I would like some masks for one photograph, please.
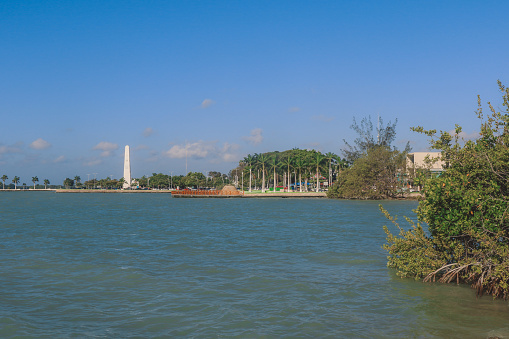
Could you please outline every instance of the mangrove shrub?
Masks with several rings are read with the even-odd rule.
[[[383,247],[389,252],[388,266],[396,268],[400,277],[424,278],[425,281],[462,282],[471,284],[479,295],[487,293],[499,298],[507,299],[509,295],[509,107],[509,89],[499,82],[499,87],[503,94],[504,111],[498,111],[488,102],[490,112],[485,117],[479,97],[477,115],[481,122],[479,137],[475,140],[460,140],[461,127],[457,126],[454,133],[442,132],[438,133],[434,130],[425,130],[420,127],[413,129],[431,137],[431,147],[441,151],[441,158],[445,163],[443,172],[440,176],[423,179],[423,200],[418,204],[417,213],[418,220],[427,224],[430,232],[424,232],[421,224],[412,224],[411,230],[404,230],[393,220],[400,230],[399,236],[395,236],[385,227],[388,242]]]

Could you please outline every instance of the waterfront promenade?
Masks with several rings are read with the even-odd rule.
[[[101,189],[35,189],[6,189],[4,190],[0,189],[0,192],[45,192],[66,193],[171,193],[171,190],[123,190]]]
[[[243,197],[246,198],[326,198],[326,192],[275,192],[257,193],[253,193],[245,192]]]

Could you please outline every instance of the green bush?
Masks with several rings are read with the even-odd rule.
[[[387,146],[374,146],[368,149],[366,153],[355,161],[352,166],[339,173],[337,181],[328,192],[328,198],[368,199],[382,199],[398,197],[402,195],[402,190],[403,182],[399,181],[398,174],[404,173],[406,153],[391,149]]]
[[[419,221],[427,223],[429,227],[428,236],[419,224],[406,231],[398,227],[400,231],[399,236],[394,236],[386,226],[387,242],[383,247],[389,252],[388,266],[396,268],[400,277],[424,278],[425,281],[438,280],[444,282],[461,282],[470,283],[476,290],[478,294],[489,293],[495,297],[507,299],[509,295],[509,107],[509,89],[498,82],[503,95],[504,112],[497,112],[489,102],[490,113],[484,117],[480,99],[477,113],[481,123],[480,135],[477,140],[463,142],[459,137],[462,128],[457,125],[454,136],[444,131],[437,135],[435,130],[426,131],[421,127],[413,129],[431,137],[431,148],[441,150],[445,166],[443,174],[438,177],[425,179],[423,187],[424,199],[418,204],[417,213]]]

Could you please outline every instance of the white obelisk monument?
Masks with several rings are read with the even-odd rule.
[[[125,148],[124,170],[124,179],[123,188],[126,189],[131,187],[131,175],[130,156],[130,149],[128,145],[126,145]]]

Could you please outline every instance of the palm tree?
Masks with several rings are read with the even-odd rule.
[[[305,163],[304,168],[306,175],[305,180],[305,184],[306,192],[309,191],[308,186],[309,181],[312,177],[313,176],[312,173],[314,168],[313,166],[313,162],[312,155],[308,153],[306,157],[303,159]]]
[[[261,166],[262,170],[262,193],[265,193],[265,167],[269,160],[267,156],[264,154],[261,154],[257,155],[257,160],[258,166]]]
[[[338,174],[341,173],[342,170],[348,168],[348,163],[345,159],[341,159],[341,157],[337,155],[335,156],[335,160],[337,167],[337,172]]]
[[[74,184],[73,180],[69,178],[66,178],[63,182],[63,186],[67,189],[71,188]]]
[[[290,190],[291,182],[291,177],[290,168],[293,164],[291,160],[290,154],[289,154],[284,158],[282,159],[281,164],[285,167],[287,168],[287,183],[288,191]]]
[[[305,159],[301,156],[303,155],[298,155],[295,162],[295,167],[298,171],[299,175],[299,191],[302,192],[302,169],[304,169],[306,165]]]
[[[8,176],[4,174],[1,178],[1,179],[3,182],[3,189],[5,189],[5,181],[8,180]]]
[[[97,182],[99,182],[99,185],[101,189],[105,189],[107,188],[108,178],[108,177],[104,179],[101,179]]]
[[[20,181],[20,178],[17,176],[15,176],[12,180],[12,181],[15,185],[15,189],[17,189],[17,185]]]
[[[329,161],[329,169],[328,182],[328,186],[329,188],[332,184],[332,162],[336,160],[337,155],[331,152],[329,152],[325,154],[325,156]]]
[[[244,158],[244,162],[248,165],[250,175],[249,180],[249,192],[253,191],[252,190],[252,170],[253,164],[255,160],[255,157],[251,156],[253,155],[248,154],[247,157]]]
[[[75,181],[75,186],[78,186],[80,184],[81,178],[79,175],[76,175],[74,179]]]
[[[279,164],[277,157],[278,156],[274,154],[269,160],[269,165],[272,170],[273,168],[273,180],[274,192],[276,192],[276,169],[278,168]]]
[[[49,183],[51,182],[47,179],[44,179],[45,190],[46,188],[47,190],[47,185],[51,184]]]
[[[319,181],[319,169],[322,163],[326,158],[326,157],[319,152],[316,152],[312,160],[313,167],[316,167],[316,192],[319,192],[319,186],[320,188]]]
[[[32,181],[34,184],[34,190],[35,188],[35,183],[38,182],[39,182],[39,180],[37,176],[33,177],[32,176]]]

